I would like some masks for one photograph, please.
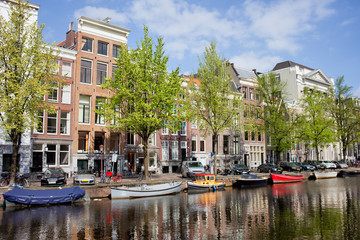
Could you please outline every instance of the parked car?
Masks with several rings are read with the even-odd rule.
[[[346,162],[338,161],[340,162],[333,162],[336,164],[337,168],[346,169],[348,168],[348,164],[344,163]]]
[[[311,165],[316,167],[317,170],[325,170],[326,168],[327,167],[323,164],[319,162],[315,161],[306,161],[303,163]]]
[[[73,184],[76,185],[83,185],[83,184],[87,185],[91,185],[95,184],[95,176],[93,172],[89,170],[79,170],[74,177]]]
[[[315,166],[302,162],[298,162],[296,163],[299,167],[300,165],[301,171],[313,171],[317,168]]]
[[[193,176],[197,173],[205,173],[205,170],[203,165],[202,162],[196,161],[185,161],[182,163],[181,172],[183,177],[195,177]]]
[[[301,168],[293,162],[280,162],[280,167],[282,167],[284,171],[301,171]]]
[[[63,170],[62,168],[48,168],[44,173],[41,179],[41,186],[50,185],[65,185],[66,183],[66,174]]]
[[[239,164],[235,164],[233,168],[232,169],[233,174],[235,175],[244,174],[248,174],[250,173],[250,169],[245,165]]]
[[[261,173],[282,173],[283,169],[280,167],[279,167],[272,163],[263,163],[265,164],[261,164],[258,168],[258,171]]]
[[[334,162],[328,161],[324,161],[320,162],[324,165],[325,165],[326,169],[336,169],[336,164]]]

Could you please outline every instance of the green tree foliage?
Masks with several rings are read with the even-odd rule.
[[[337,78],[335,82],[335,88],[330,89],[330,94],[332,101],[331,107],[330,109],[331,115],[335,122],[336,131],[336,135],[338,140],[341,144],[342,155],[344,159],[346,159],[347,153],[347,148],[357,141],[359,138],[360,131],[359,127],[360,121],[359,107],[354,100],[351,95],[351,87],[345,85],[344,80],[344,76]]]
[[[300,126],[299,125],[300,133],[300,139],[311,147],[315,149],[316,153],[316,158],[319,162],[319,148],[327,146],[335,140],[334,121],[330,116],[329,109],[331,98],[315,88],[315,89],[304,88],[304,96],[301,103],[303,111],[301,115]]]
[[[173,131],[177,131],[185,120],[184,109],[185,100],[184,102],[185,91],[182,86],[183,80],[179,75],[179,68],[169,73],[167,69],[168,58],[165,54],[163,48],[164,47],[163,38],[157,37],[157,45],[154,47],[152,40],[148,33],[148,28],[144,26],[144,39],[138,44],[136,49],[129,49],[125,46],[121,47],[119,59],[116,59],[117,67],[114,78],[107,80],[103,87],[111,90],[112,95],[108,97],[103,113],[106,114],[107,119],[115,123],[111,128],[118,130],[130,131],[136,133],[143,139],[145,156],[145,162],[144,167],[146,180],[149,176],[148,167],[148,140],[151,134],[163,127],[167,127]],[[116,114],[117,110],[113,109],[119,109],[121,114]]]
[[[294,123],[291,117],[291,111],[286,107],[284,96],[286,83],[281,81],[276,78],[275,74],[269,73],[258,77],[257,82],[257,91],[260,93],[262,102],[263,102],[264,106],[260,115],[263,124],[258,125],[258,129],[265,131],[267,136],[270,140],[270,149],[274,151],[276,156],[275,162],[280,161],[280,153],[289,150],[294,139],[293,127]]]
[[[50,78],[54,74],[57,66],[53,48],[44,43],[42,35],[43,25],[38,26],[37,22],[31,23],[30,20],[31,15],[28,3],[19,0],[15,3],[10,3],[10,10],[8,16],[0,16],[0,80],[1,84],[0,91],[0,126],[4,131],[5,137],[12,142],[11,183],[15,181],[16,167],[16,161],[23,134],[36,125],[37,121],[38,108],[46,109],[50,107],[44,101],[44,95],[47,95],[52,90],[56,83]]]
[[[214,172],[216,175],[217,170],[216,163],[216,158],[218,146],[218,134],[222,131],[236,125],[239,120],[234,118],[240,110],[241,99],[239,94],[231,90],[232,79],[227,70],[228,66],[226,60],[219,55],[216,50],[216,45],[213,41],[209,47],[206,47],[202,59],[199,58],[198,78],[200,82],[198,86],[194,81],[190,85],[190,96],[191,110],[189,112],[198,123],[199,126],[205,133],[213,136],[215,153],[214,158]]]

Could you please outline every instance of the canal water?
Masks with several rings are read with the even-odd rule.
[[[264,187],[248,189],[235,189],[229,188],[223,191],[200,193],[183,193],[170,196],[128,200],[93,200],[85,205],[75,206],[56,206],[0,211],[0,239],[154,239],[283,239],[360,239],[360,176],[351,178],[337,178],[324,180],[308,181],[302,183],[270,185]]]

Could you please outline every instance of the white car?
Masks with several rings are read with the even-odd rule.
[[[336,169],[336,164],[334,162],[328,161],[324,161],[320,162],[324,165],[325,165],[326,169]]]

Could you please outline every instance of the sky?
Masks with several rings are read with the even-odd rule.
[[[73,21],[76,29],[76,21],[81,15],[97,19],[111,18],[110,23],[131,30],[127,44],[134,49],[143,37],[143,26],[148,26],[150,35],[156,44],[157,37],[163,37],[165,44],[165,52],[169,59],[168,66],[169,70],[179,67],[181,74],[188,75],[192,73],[196,73],[199,66],[199,58],[202,58],[204,50],[214,41],[221,56],[239,67],[256,70],[264,73],[270,71],[277,63],[289,60],[314,69],[320,69],[329,77],[335,79],[344,75],[345,84],[352,87],[352,92],[354,96],[360,97],[360,80],[357,72],[360,68],[360,1],[356,0],[201,0],[33,0],[29,2],[40,5],[38,21],[45,24],[43,34],[46,42],[54,42],[59,43],[64,40],[69,27],[69,23]]]

